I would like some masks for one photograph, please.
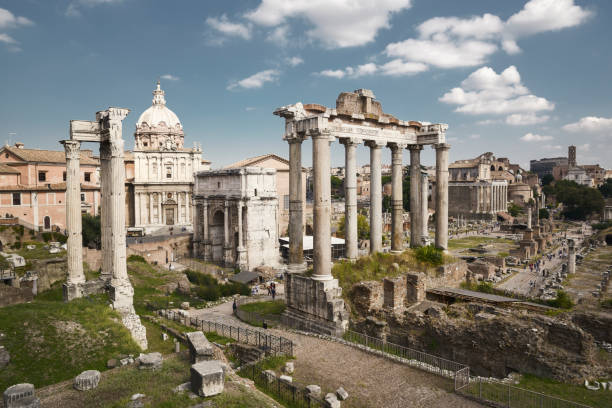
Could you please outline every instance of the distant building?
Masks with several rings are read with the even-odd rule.
[[[555,180],[567,180],[574,181],[579,184],[591,187],[596,187],[602,184],[605,179],[606,170],[597,164],[591,165],[578,165],[576,158],[576,146],[568,146],[568,165],[560,165],[553,168],[553,176]]]
[[[0,218],[17,218],[19,224],[35,230],[49,231],[53,229],[63,231],[66,227],[65,195],[66,187],[66,160],[64,151],[57,151],[25,148],[22,143],[17,143],[13,146],[5,146],[0,149]],[[100,199],[99,158],[94,157],[92,150],[81,150],[80,164],[81,172],[81,212],[93,215],[98,215]]]
[[[553,169],[558,166],[568,166],[568,157],[557,157],[555,158],[545,158],[537,160],[530,160],[530,172],[537,174],[541,180],[545,175],[549,174],[553,175]]]

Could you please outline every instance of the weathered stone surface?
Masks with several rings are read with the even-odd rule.
[[[3,394],[3,402],[5,408],[40,408],[40,401],[35,395],[35,389],[33,385],[28,383],[20,383],[7,388]]]
[[[155,353],[142,354],[138,357],[139,369],[143,369],[154,370],[161,368],[163,360],[161,353],[157,352],[153,352]]]
[[[305,387],[309,396],[318,397],[316,398],[320,397],[321,393],[321,387],[318,385],[309,385]]]
[[[138,393],[132,395],[131,399],[128,403],[127,407],[130,408],[143,408],[144,406],[144,402],[145,394]]]
[[[276,373],[272,370],[265,370],[264,373],[267,379],[268,383],[273,383],[276,378]]]
[[[180,306],[181,308],[181,309],[185,310],[189,310],[190,308],[190,303],[188,302],[182,302]]]
[[[6,367],[10,361],[10,355],[9,353],[4,346],[0,346],[0,369]]]
[[[191,388],[193,392],[203,397],[213,396],[221,393],[224,389],[224,370],[221,362],[216,360],[209,361],[203,361],[192,365],[190,370],[191,376]]]
[[[334,393],[327,393],[325,397],[325,402],[327,407],[330,408],[340,408],[341,404]]]
[[[194,364],[198,363],[202,361],[212,360],[214,352],[212,344],[208,341],[205,335],[200,331],[185,333],[188,341],[188,345],[190,352],[191,363]]]
[[[280,381],[282,381],[288,383],[292,383],[292,377],[287,375],[282,375],[279,377]]]
[[[114,359],[109,359],[107,362],[107,368],[111,369],[116,367],[119,366],[119,362],[118,360],[113,358]]]
[[[87,370],[78,375],[75,379],[74,384],[74,388],[80,391],[84,391],[96,388],[98,386],[100,379],[100,372],[96,370]]]
[[[293,374],[295,369],[294,367],[294,363],[292,362],[286,362],[284,367],[283,370],[286,374]]]
[[[349,394],[345,391],[343,387],[341,387],[337,389],[335,393],[339,400],[343,401],[347,399],[349,396]]]

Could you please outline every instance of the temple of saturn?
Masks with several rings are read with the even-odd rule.
[[[68,239],[67,244],[68,272],[67,281],[64,285],[64,299],[68,301],[108,289],[113,308],[121,315],[122,322],[142,349],[147,349],[146,331],[133,307],[133,288],[128,278],[126,260],[124,142],[122,138],[122,122],[129,112],[128,109],[110,107],[104,111],[97,112],[95,121],[86,121],[74,120],[70,121],[70,139],[62,141],[66,154],[66,206]],[[101,230],[102,252],[102,271],[99,279],[87,282],[83,271],[82,250],[82,231],[80,191],[80,168],[79,163],[81,142],[95,142],[100,144],[101,176]]]
[[[297,104],[280,107],[273,113],[285,119],[285,131],[283,137],[289,144],[290,177],[289,264],[285,288],[287,308],[283,317],[285,324],[301,329],[336,335],[341,334],[348,327],[348,317],[337,281],[331,275],[331,225],[330,144],[336,139],[345,146],[345,221],[346,258],[356,259],[358,254],[356,176],[356,148],[361,142],[370,148],[371,183],[370,188],[370,252],[382,252],[382,202],[381,163],[382,147],[390,147],[392,159],[392,230],[391,251],[400,253],[404,248],[402,218],[402,152],[406,147],[410,152],[410,245],[414,247],[422,244],[427,232],[426,192],[421,192],[426,181],[421,172],[420,155],[424,145],[432,145],[436,152],[435,246],[447,250],[448,234],[448,146],[445,142],[445,132],[448,126],[444,124],[424,124],[413,121],[402,121],[382,111],[381,103],[375,100],[372,90],[360,89],[353,92],[344,92],[338,96],[335,109],[316,104]],[[312,139],[314,190],[314,220],[313,225],[314,245],[313,276],[305,276],[306,267],[303,257],[303,211],[301,173],[301,143],[308,138]]]

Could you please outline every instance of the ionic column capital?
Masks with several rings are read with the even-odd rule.
[[[66,140],[59,142],[64,145],[67,160],[68,159],[76,160],[80,159],[80,149],[81,143],[80,141],[70,140]]]

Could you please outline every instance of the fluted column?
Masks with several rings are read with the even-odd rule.
[[[385,144],[374,141],[369,141],[365,143],[370,149],[370,253],[382,252],[382,187],[381,160],[382,148]]]
[[[394,144],[390,145],[392,156],[392,229],[391,250],[395,252],[402,252],[404,245],[403,220],[403,215],[404,211],[403,206],[403,162],[402,164],[403,149],[407,146],[400,144]]]
[[[305,271],[306,267],[303,256],[303,237],[304,233],[303,220],[303,197],[302,174],[302,155],[301,150],[303,139],[299,137],[288,139],[289,147],[289,267],[289,271],[295,273],[300,273]]]
[[[410,209],[411,233],[410,243],[411,247],[417,247],[421,245],[421,238],[422,230],[420,202],[420,186],[421,182],[420,178],[421,174],[420,161],[420,154],[423,147],[419,145],[410,145],[408,147],[410,151]]]
[[[210,254],[211,248],[209,235],[208,214],[208,203],[206,199],[205,199],[202,206],[203,233],[204,253],[204,260],[209,262],[212,258],[211,253]]]
[[[313,207],[314,251],[314,268],[313,279],[318,280],[329,280],[333,279],[331,273],[331,195],[330,148],[331,136],[327,133],[312,134],[313,150],[314,203]]]
[[[226,200],[224,203],[224,245],[223,249],[224,253],[224,262],[227,267],[233,264],[231,257],[230,236],[230,229],[229,225],[230,221],[230,208],[229,201]]]
[[[448,162],[448,152],[451,147],[447,144],[439,144],[435,146],[436,152],[436,218],[435,244],[439,249],[448,250]]]
[[[100,144],[100,171],[101,179],[100,183],[101,187],[101,251],[102,255],[101,270],[101,278],[109,282],[113,275],[112,268],[112,262],[110,256],[105,255],[111,251],[111,222],[112,218],[111,201],[110,167],[111,157],[110,145],[107,141]]]
[[[357,173],[356,154],[356,150],[357,146],[360,142],[354,139],[344,139],[340,142],[345,145],[345,177],[344,181],[345,193],[345,256],[349,259],[358,259],[358,234],[357,193],[356,189],[357,185],[356,178]]]
[[[67,140],[62,142],[64,146],[66,155],[66,226],[68,235],[67,244],[67,265],[68,273],[65,292],[65,300],[68,301],[82,296],[81,290],[77,287],[86,280],[83,272],[82,249],[82,228],[80,190],[80,142],[71,140]]]
[[[428,210],[428,190],[429,181],[427,173],[421,173],[421,212],[422,234],[422,240],[429,240],[428,231],[428,219],[429,215]]]
[[[242,215],[243,205],[244,204],[242,200],[237,200],[238,224],[238,232],[237,255],[237,265],[240,270],[246,270],[247,266],[246,252],[245,248],[243,244],[243,219]]]

